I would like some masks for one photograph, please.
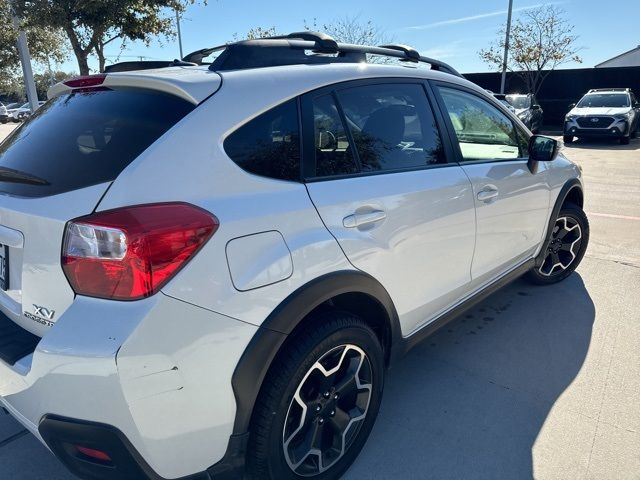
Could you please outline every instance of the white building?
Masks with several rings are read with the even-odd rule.
[[[624,67],[640,66],[640,45],[635,48],[612,58],[603,62],[594,66],[596,68]]]

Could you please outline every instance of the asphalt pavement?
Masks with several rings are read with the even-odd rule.
[[[591,223],[590,247],[577,272],[560,284],[549,287],[534,287],[520,280],[503,289],[414,349],[390,371],[379,418],[365,449],[345,477],[349,480],[370,479],[547,479],[640,480],[640,266],[640,139],[625,147],[613,142],[577,142],[566,147],[564,153],[583,167],[586,189],[585,207]],[[0,413],[0,478],[13,480],[42,479],[52,480],[73,479],[50,453],[10,417]],[[6,125],[0,125],[0,137],[9,130]]]

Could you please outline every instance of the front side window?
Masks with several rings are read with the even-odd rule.
[[[364,172],[418,168],[446,162],[438,129],[430,106],[422,85],[418,84],[381,84],[343,89],[338,92],[338,97]]]
[[[516,159],[526,155],[521,149],[513,122],[505,115],[492,105],[478,97],[469,93],[444,87],[440,87],[439,89],[458,141],[463,161],[479,161]]]
[[[238,166],[251,173],[262,176],[284,180],[299,181],[301,176],[300,167],[300,140],[297,104],[295,100],[291,100],[260,115],[239,128],[225,139],[224,148],[227,154]]]

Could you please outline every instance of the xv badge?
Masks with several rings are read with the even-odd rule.
[[[44,307],[33,304],[34,308],[34,313],[43,317],[49,320],[52,320],[54,316],[55,312],[54,310],[50,310]]]

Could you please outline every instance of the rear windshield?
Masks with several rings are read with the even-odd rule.
[[[579,108],[596,108],[600,107],[617,108],[630,107],[629,95],[625,94],[590,94],[583,97],[579,102],[577,106]]]
[[[120,172],[162,135],[193,109],[194,105],[177,97],[162,93],[130,89],[126,90],[103,90],[69,94],[55,98],[44,105],[0,145],[0,192],[19,196],[38,197],[52,195],[114,180]]]

